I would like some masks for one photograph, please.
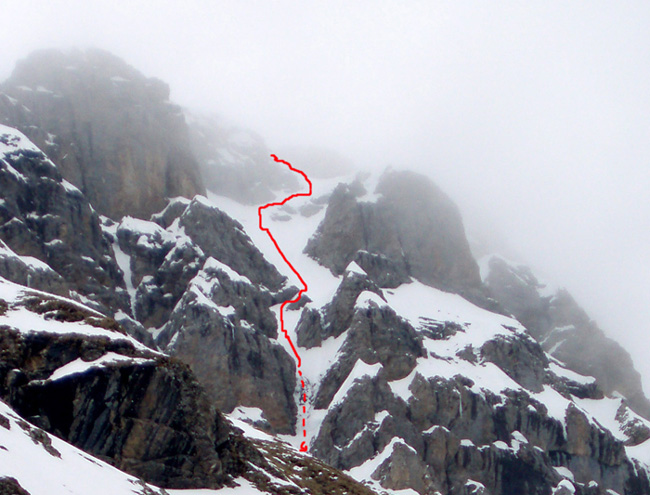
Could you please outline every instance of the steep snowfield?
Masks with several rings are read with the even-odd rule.
[[[0,156],[3,156],[21,151],[34,152],[40,154],[43,152],[36,146],[22,133],[16,129],[5,125],[0,124]],[[53,166],[52,162],[48,162]]]
[[[321,181],[313,181],[313,192],[310,198],[299,197],[291,200],[283,207],[276,207],[266,210],[263,215],[263,225],[273,233],[285,255],[307,282],[308,286],[307,296],[320,307],[330,301],[339,283],[339,279],[331,274],[328,270],[302,252],[308,240],[324,217],[326,208],[325,204],[317,205],[319,211],[307,217],[298,212],[307,205],[314,205],[314,201],[329,195],[341,179],[330,179]],[[241,223],[246,233],[268,261],[274,264],[281,273],[289,278],[291,284],[299,286],[299,281],[284,261],[266,233],[259,229],[258,206],[243,205],[233,200],[210,193],[207,194],[210,202]],[[308,186],[302,184],[299,193]],[[276,200],[285,198],[281,193]]]
[[[234,481],[240,486],[215,490],[165,490],[155,487],[127,474],[22,420],[9,406],[0,401],[0,477],[10,477],[16,479],[24,489],[32,495],[129,495],[162,495],[166,493],[178,495],[243,495],[263,493],[247,480],[240,478]]]
[[[158,489],[120,471],[104,462],[37,428],[23,420],[4,403],[0,401],[0,477],[13,477],[32,495],[97,495],[164,494],[163,490]]]

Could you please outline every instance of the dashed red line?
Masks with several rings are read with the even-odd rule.
[[[274,206],[281,206],[290,200],[297,197],[306,197],[312,195],[312,183],[304,172],[295,168],[288,162],[284,160],[278,159],[276,155],[270,154],[274,161],[288,166],[290,170],[299,174],[304,178],[309,187],[308,192],[292,194],[280,202],[274,202],[258,207],[259,227],[262,231],[266,232],[284,261],[298,278],[303,287],[298,293],[295,298],[282,302],[280,309],[280,317],[281,329],[291,348],[297,360],[297,367],[301,368],[301,359],[285,327],[284,316],[284,309],[286,305],[293,303],[298,302],[303,294],[308,290],[308,286],[300,274],[286,257],[276,240],[268,228],[264,227],[262,213],[264,209]],[[304,416],[306,413],[306,408],[307,396],[305,392],[305,383],[302,377],[302,372],[298,368],[298,372],[301,379],[302,397],[303,403],[302,410]],[[306,423],[306,418],[302,417],[303,437],[307,438]],[[300,450],[304,452],[308,450],[305,440],[300,445]]]

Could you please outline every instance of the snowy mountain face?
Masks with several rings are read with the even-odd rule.
[[[0,124],[0,153],[4,156],[0,173],[0,189],[2,193],[0,209],[2,259],[11,264],[11,250],[34,258],[27,262],[30,271],[26,272],[17,265],[13,270],[7,265],[5,277],[10,280],[61,295],[69,295],[90,301],[99,308],[116,311],[125,306],[126,301],[120,289],[123,282],[109,245],[104,239],[97,214],[79,189],[63,178],[54,163],[24,136],[13,129]]]
[[[159,187],[164,168],[138,169],[154,144],[144,144],[139,158],[110,162],[127,176],[142,181],[148,211],[140,199],[110,208],[112,191],[79,179],[78,169],[97,175],[106,162],[93,155],[76,168],[66,165],[61,153],[41,143],[37,146],[14,127],[0,126],[0,490],[9,493],[165,493],[374,494],[650,494],[650,422],[638,375],[624,350],[605,338],[565,291],[550,292],[525,268],[496,257],[477,262],[472,258],[458,209],[432,182],[413,173],[390,171],[381,176],[313,178],[313,194],[264,211],[263,222],[309,287],[305,296],[282,313],[291,342],[279,331],[280,304],[295,297],[301,284],[260,225],[257,206],[301,191],[301,182],[268,158],[262,138],[214,121],[192,117],[170,129],[193,155],[185,165],[175,164],[175,178],[204,174],[207,195],[194,195],[203,188]],[[31,94],[50,80],[63,69],[31,61],[3,86],[12,90],[0,95],[0,119],[11,126],[32,125],[30,136],[47,136],[54,99],[71,97],[61,90]],[[137,72],[114,73],[121,64],[93,59],[96,91],[112,91],[126,79],[147,85]],[[89,134],[96,137],[104,157],[121,156],[102,109],[85,108],[91,114]],[[142,104],[131,97],[117,101],[127,113]],[[74,70],[87,74],[83,55],[74,54]],[[30,92],[16,84],[29,76]],[[292,342],[302,361],[298,368]]]

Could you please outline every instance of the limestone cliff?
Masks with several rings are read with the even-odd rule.
[[[0,86],[0,121],[23,132],[56,163],[64,177],[81,190],[90,200],[99,213],[118,219],[127,214],[147,218],[164,206],[166,197],[184,196],[191,197],[204,191],[196,162],[190,150],[187,126],[180,108],[169,101],[169,87],[161,81],[146,77],[115,56],[100,50],[62,52],[53,50],[34,52],[18,63],[10,78]]]

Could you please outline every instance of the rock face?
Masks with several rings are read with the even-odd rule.
[[[203,384],[209,396],[219,408],[226,412],[232,412],[236,406],[256,407],[262,410],[267,430],[274,432],[295,434],[296,408],[294,393],[296,374],[294,361],[280,345],[242,317],[234,306],[225,306],[217,302],[228,293],[218,289],[212,292],[203,292],[199,287],[201,277],[220,278],[225,286],[235,288],[235,284],[221,273],[209,269],[200,274],[176,307],[158,340],[165,351],[189,364]]]
[[[201,487],[218,487],[244,470],[241,455],[247,450],[244,441],[234,433],[221,415],[215,411],[187,367],[179,362],[148,350],[128,339],[116,323],[84,308],[62,300],[26,292],[16,300],[8,302],[7,317],[13,312],[28,312],[34,315],[34,330],[39,329],[38,319],[53,321],[65,329],[66,322],[77,322],[77,331],[68,333],[29,330],[25,327],[0,326],[2,356],[0,367],[0,395],[21,415],[46,430],[125,471],[161,486],[178,488]]]
[[[374,193],[381,195],[375,203],[357,201],[354,188],[341,184],[331,196],[326,215],[317,232],[307,245],[306,252],[336,274],[341,274],[348,264],[359,257],[363,264],[364,256],[356,254],[363,250],[383,259],[383,278],[388,278],[390,274],[395,281],[383,281],[391,285],[403,281],[407,274],[429,285],[451,291],[480,292],[481,283],[478,267],[472,257],[464,233],[462,221],[456,207],[447,196],[425,177],[411,172],[387,172],[382,177]],[[366,257],[368,266],[372,261]]]
[[[0,241],[4,254],[0,254],[3,275],[11,280],[55,293],[64,294],[70,289],[93,301],[109,313],[128,308],[121,275],[108,242],[104,239],[98,216],[86,198],[78,189],[62,178],[56,166],[22,134],[11,128],[0,125]],[[29,256],[36,259],[29,263],[29,271],[21,272],[21,262],[13,255]]]
[[[607,337],[594,321],[592,321],[564,288],[551,293],[536,278],[527,266],[515,266],[498,257],[493,257],[486,261],[487,265],[485,282],[492,295],[501,305],[521,322],[551,355],[564,362],[571,369],[581,374],[595,377],[602,388],[608,394],[618,392],[624,395],[633,409],[646,418],[650,418],[650,402],[644,395],[639,373],[635,370],[630,356],[618,343]]]
[[[144,218],[163,208],[167,197],[183,196],[188,197],[204,192],[196,162],[190,150],[187,126],[180,108],[170,103],[168,86],[159,80],[147,78],[115,56],[99,50],[62,52],[47,50],[34,53],[18,63],[10,78],[0,86],[0,122],[20,129],[56,163],[63,176],[82,191],[100,213],[116,219],[128,214]]]
[[[240,278],[268,292],[278,292],[284,289],[286,278],[280,274],[274,266],[267,262],[242,229],[240,224],[199,196],[191,201],[174,199],[162,213],[153,216],[153,223],[127,217],[117,225],[105,227],[109,237],[113,240],[115,249],[123,256],[123,271],[129,274],[126,282],[135,292],[133,302],[136,318],[147,327],[157,328],[163,325],[186,290],[190,281],[195,277],[209,258],[215,260],[232,273],[241,274]],[[264,316],[265,321],[262,325],[265,330],[276,326],[275,318],[267,312]],[[272,299],[266,298],[270,305]]]
[[[0,480],[0,495],[30,495],[20,484],[15,478],[9,477],[2,477]]]
[[[0,276],[10,281],[23,285],[55,294],[69,296],[69,290],[67,284],[63,278],[46,264],[35,258],[31,257],[19,256],[13,251],[0,239]]]
[[[349,270],[345,274],[331,302],[326,305],[321,311],[304,310],[297,328],[298,345],[309,349],[321,345],[323,341],[331,337],[337,337],[349,328],[355,313],[355,304],[362,292],[367,291],[382,297],[379,287],[365,274]]]
[[[386,307],[379,290],[367,276],[347,271],[331,303],[324,308],[320,319],[307,309],[305,309],[297,330],[299,344],[308,347],[321,346],[323,342],[329,338],[335,338],[346,332],[346,338],[338,353],[339,358],[323,377],[314,400],[314,405],[318,410],[327,408],[334,396],[353,371],[356,366],[379,365],[386,380],[394,380],[404,378],[414,369],[416,359],[425,353],[415,330],[390,308]],[[366,306],[357,306],[357,300],[365,297],[368,302]]]
[[[92,493],[96,495],[166,495],[166,490],[146,484],[143,480],[119,471],[107,463],[80,450],[61,439],[50,434],[23,419],[4,402],[0,400],[0,442],[3,447],[0,451],[0,462],[3,474],[0,478],[0,493],[4,495],[73,494]]]

